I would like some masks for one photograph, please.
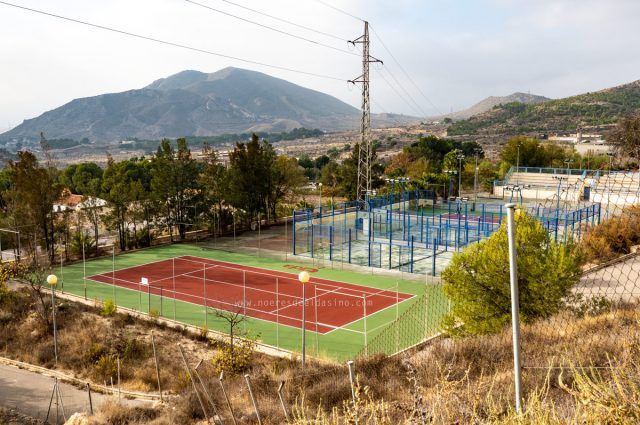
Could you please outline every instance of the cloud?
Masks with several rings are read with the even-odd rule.
[[[640,16],[640,2],[628,0],[535,0],[396,0],[392,2],[381,0],[324,0],[370,20],[373,28],[419,87],[440,110],[461,109],[489,95],[504,95],[516,91],[528,91],[554,98],[602,88],[639,79],[640,59],[635,53],[640,37],[637,26]],[[104,32],[0,6],[0,55],[3,59],[3,77],[0,81],[0,129],[9,121],[14,125],[75,98],[142,87],[156,79],[187,69],[211,72],[230,65],[258,70],[335,96],[355,106],[359,106],[359,91],[342,82],[320,79],[241,63]],[[25,5],[227,54],[348,79],[360,75],[360,58],[319,47],[219,15],[181,0],[155,1],[106,0],[99,2],[76,0],[15,0]],[[351,40],[362,33],[362,23],[312,1],[272,0],[268,2],[235,1]],[[417,115],[416,108],[401,89],[393,90],[375,71],[372,78],[373,109]],[[416,89],[372,34],[372,53],[385,60],[385,67],[393,74],[428,115],[438,113]],[[218,0],[198,0],[209,5],[343,48],[347,44],[254,15]],[[395,85],[393,78],[384,70],[387,81]]]

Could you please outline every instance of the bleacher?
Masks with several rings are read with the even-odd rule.
[[[518,185],[542,188],[556,188],[561,180],[563,186],[570,185],[575,185],[582,180],[582,175],[555,173],[535,173],[523,172],[513,172],[509,177],[507,184],[514,185]]]
[[[539,200],[552,198],[557,195],[559,190],[562,199],[574,201],[578,201],[582,195],[584,187],[585,178],[589,174],[588,170],[557,168],[521,167],[511,167],[504,180],[494,182],[494,195],[505,197],[508,193],[518,192],[522,198]]]
[[[501,196],[514,191],[514,187],[525,199],[549,199],[560,194],[560,199],[577,201],[582,200],[590,200],[594,202],[613,203],[619,205],[634,204],[640,202],[640,172],[623,171],[610,173],[600,170],[567,169],[561,168],[512,167],[506,175],[504,180],[494,182],[494,195]]]
[[[609,191],[613,193],[624,194],[631,193],[636,194],[640,189],[640,172],[628,172],[624,171],[622,172],[615,172],[604,174],[599,178],[594,186],[594,191],[600,193]]]

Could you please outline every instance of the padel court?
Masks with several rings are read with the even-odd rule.
[[[241,265],[194,256],[185,255],[89,276],[87,280],[138,291],[141,295],[160,299],[158,308],[162,311],[162,303],[181,301],[214,309],[242,315],[296,328],[302,328],[304,309],[306,329],[321,334],[329,333],[414,297],[414,295],[387,289],[385,290],[314,277],[303,287],[294,274]]]

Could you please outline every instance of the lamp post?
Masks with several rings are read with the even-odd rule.
[[[457,170],[449,170],[447,169],[443,171],[448,175],[449,175],[449,189],[448,198],[450,198],[452,194],[452,187],[453,189],[452,183],[452,179],[453,175],[457,174]]]
[[[319,222],[321,226],[322,224],[322,182],[318,183],[319,197]]]
[[[475,159],[474,186],[474,202],[477,202],[478,190],[478,171],[479,173],[478,160],[479,154],[481,153],[481,149],[475,149],[474,152]]]
[[[574,161],[572,160],[568,158],[569,159],[565,159],[565,161],[564,161],[567,166],[567,175],[570,175],[570,164]]]
[[[302,367],[303,373],[305,369],[306,353],[306,284],[310,281],[310,277],[309,272],[303,271],[298,274],[298,279],[302,286],[302,349]]]
[[[612,164],[614,153],[612,152],[607,152],[607,156],[609,156],[609,170],[607,178],[607,207],[606,216],[608,219],[609,213],[610,202],[611,188],[611,182]]]
[[[458,195],[461,196],[462,190],[461,182],[462,170],[462,162],[465,158],[466,157],[462,154],[460,154],[456,157],[459,161],[459,171],[458,175],[459,179],[459,188]]]
[[[234,246],[235,248],[237,246],[236,241],[236,213],[235,209],[233,210],[232,210],[233,228],[233,236]]]
[[[54,345],[54,354],[56,366],[58,359],[57,336],[56,320],[55,307],[55,288],[57,284],[58,280],[57,276],[53,274],[47,276],[46,281],[51,286],[52,304],[53,331]]]

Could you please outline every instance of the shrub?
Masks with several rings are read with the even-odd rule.
[[[603,262],[631,252],[631,247],[640,244],[640,206],[632,206],[622,210],[622,215],[610,218],[604,221],[599,225],[592,228],[587,232],[582,242],[582,247],[587,261],[594,262]]]
[[[443,321],[444,328],[451,334],[484,334],[497,332],[511,320],[509,262],[507,228],[505,222],[498,231],[489,238],[477,244],[470,246],[460,253],[456,254],[442,275],[445,293],[452,302],[452,309]],[[518,211],[516,215],[516,241],[521,320],[526,324],[538,318],[546,318],[559,311],[564,304],[564,299],[579,278],[581,258],[574,245],[560,245],[551,241],[548,233],[536,219]],[[464,326],[460,328],[455,327],[460,321]]]
[[[109,382],[111,378],[117,376],[117,360],[115,356],[111,355],[102,355],[99,359],[94,366],[93,371],[95,378],[101,381]]]
[[[85,353],[84,352],[83,359],[87,364],[95,364],[108,352],[105,346],[99,343],[93,343]]]
[[[101,311],[101,315],[106,316],[112,316],[116,313],[117,309],[117,307],[114,302],[110,299],[106,299],[103,304],[102,310]]]
[[[248,370],[252,364],[254,352],[254,343],[246,340],[235,340],[234,345],[226,344],[219,348],[212,361],[216,372],[219,373],[223,371],[235,373],[242,373]]]

